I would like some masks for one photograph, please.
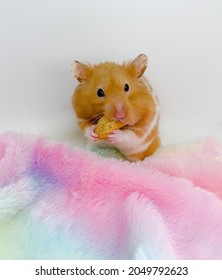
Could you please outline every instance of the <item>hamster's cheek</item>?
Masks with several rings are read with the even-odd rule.
[[[139,119],[136,113],[130,112],[125,119],[124,122],[128,125],[132,126],[136,124],[139,120]]]

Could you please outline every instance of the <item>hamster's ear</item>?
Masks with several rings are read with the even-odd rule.
[[[131,68],[132,67],[134,74],[138,78],[142,76],[147,67],[148,61],[148,59],[146,55],[145,54],[141,54],[135,58],[130,64]]]
[[[75,61],[71,64],[70,71],[73,73],[75,77],[79,82],[83,82],[88,79],[91,73],[91,68],[88,66],[84,64],[79,62],[80,61]]]

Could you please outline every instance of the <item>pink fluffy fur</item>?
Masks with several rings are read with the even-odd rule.
[[[71,235],[70,248],[75,237],[79,237],[80,258],[151,259],[222,259],[222,205],[221,198],[222,178],[221,145],[213,141],[207,141],[193,147],[187,148],[170,150],[154,155],[143,162],[134,163],[124,162],[118,160],[102,158],[91,152],[80,150],[71,150],[61,144],[47,144],[42,140],[10,134],[6,134],[0,137],[0,178],[1,186],[10,188],[10,182],[19,185],[19,181],[26,176],[32,176],[42,190],[42,194],[24,202],[24,207],[29,203],[29,207],[27,211],[31,211],[32,217],[46,223],[55,229],[68,227]],[[26,190],[24,186],[17,195],[23,195]],[[35,248],[30,248],[34,255]],[[9,191],[8,201],[11,195]],[[28,238],[28,232],[24,238]]]

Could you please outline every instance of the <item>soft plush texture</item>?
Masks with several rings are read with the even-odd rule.
[[[0,134],[0,259],[222,259],[222,145],[210,139],[196,145],[162,150],[142,162],[132,163],[118,159],[104,158],[91,151],[73,149],[63,144],[46,142],[45,139],[11,133]]]

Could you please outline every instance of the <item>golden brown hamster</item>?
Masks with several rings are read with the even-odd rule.
[[[75,61],[72,65],[72,71],[79,83],[74,92],[72,100],[73,107],[77,117],[79,126],[89,140],[99,145],[106,143],[116,148],[128,159],[132,161],[142,160],[154,152],[160,146],[160,141],[158,132],[159,118],[159,104],[157,96],[154,93],[148,81],[143,75],[147,67],[147,55],[141,54],[131,61],[120,64],[112,62],[106,62],[94,65],[86,64]],[[98,121],[103,116],[112,121],[119,121],[124,124],[121,128],[112,130],[108,135],[106,139],[101,141],[95,131]]]

